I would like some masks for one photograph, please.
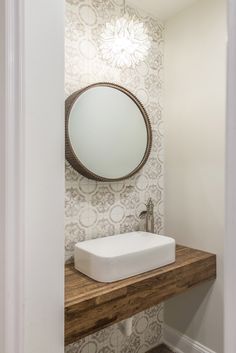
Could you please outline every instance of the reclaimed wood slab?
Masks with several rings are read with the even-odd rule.
[[[153,350],[151,350],[146,353],[173,353],[173,351],[168,348],[165,344],[161,344],[161,345],[157,347],[152,349]]]
[[[176,262],[161,268],[150,271],[145,273],[112,283],[104,283],[98,282],[86,276],[74,269],[74,264],[65,265],[65,343],[66,345],[108,326],[130,317],[139,312],[156,305],[205,281],[216,279],[216,256],[213,254],[183,246],[177,245],[176,250]]]

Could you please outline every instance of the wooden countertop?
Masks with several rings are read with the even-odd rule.
[[[75,270],[73,264],[65,265],[65,344],[68,344],[110,325],[125,319],[141,311],[158,304],[163,301],[194,286],[207,280],[212,280],[216,278],[216,255],[205,252],[178,245],[176,249],[176,262],[167,266],[116,282],[110,283],[103,283],[95,281]]]

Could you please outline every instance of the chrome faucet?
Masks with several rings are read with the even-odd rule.
[[[154,233],[154,212],[153,214],[154,205],[152,199],[150,198],[147,203],[146,206],[146,210],[141,212],[139,216],[140,220],[141,219],[145,218],[146,219],[146,223],[145,227],[146,232]]]

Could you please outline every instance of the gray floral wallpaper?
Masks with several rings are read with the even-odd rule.
[[[133,322],[133,332],[131,336],[127,338],[121,332],[117,324],[96,333],[79,341],[80,342],[71,344],[66,347],[66,353],[145,353],[153,347],[157,346],[160,342],[163,320],[162,307],[158,306],[145,311],[145,312],[135,315]]]
[[[100,34],[106,22],[122,14],[123,0],[66,0],[65,46],[65,91],[66,97],[75,91],[92,83],[103,81],[107,81],[119,84],[127,88],[139,98],[144,105],[148,113],[152,124],[153,140],[152,150],[148,161],[141,171],[129,179],[121,182],[105,183],[89,180],[79,174],[66,162],[65,229],[65,239],[66,261],[70,260],[73,255],[74,244],[79,241],[141,229],[139,213],[145,209],[145,203],[150,196],[153,200],[155,205],[155,231],[160,234],[163,232],[163,136],[162,103],[164,27],[162,23],[156,19],[139,10],[127,7],[127,11],[145,23],[151,40],[151,48],[145,61],[134,68],[115,68],[103,61],[99,49]],[[133,333],[130,338],[125,338],[120,332],[116,325],[86,338],[75,344],[66,347],[66,353],[132,353],[142,353],[157,345],[161,339],[162,324],[162,305],[135,316]]]

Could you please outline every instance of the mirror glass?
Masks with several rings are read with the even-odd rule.
[[[67,158],[70,163],[73,158],[72,166],[80,172],[90,178],[100,180],[114,180],[123,179],[133,174],[142,166],[145,158],[149,152],[150,148],[151,131],[149,121],[145,111],[141,104],[132,94],[121,87],[114,85],[96,84],[72,95],[67,103],[67,124],[66,128],[69,142],[69,154],[67,150]]]

